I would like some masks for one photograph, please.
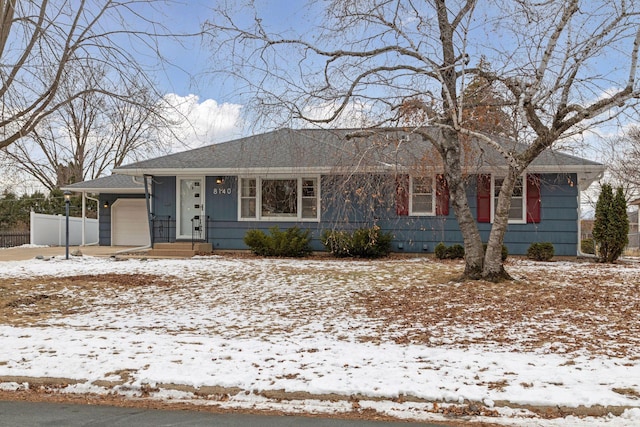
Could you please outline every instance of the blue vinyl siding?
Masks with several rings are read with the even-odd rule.
[[[383,183],[379,176],[368,175],[367,179],[378,180],[377,184],[363,192],[358,192],[358,183],[348,191],[331,184],[331,178],[324,176],[320,179],[321,209],[321,222],[282,222],[238,221],[238,178],[233,176],[225,176],[222,183],[217,182],[219,177],[211,176],[205,177],[205,214],[207,218],[207,239],[215,249],[248,249],[242,240],[247,230],[257,228],[266,231],[273,226],[285,229],[294,226],[311,230],[313,238],[312,247],[316,250],[324,250],[319,240],[323,231],[336,229],[345,230],[378,225],[382,230],[393,234],[392,250],[399,252],[431,253],[440,241],[448,245],[464,243],[453,210],[446,216],[397,216],[395,206],[395,182]],[[511,254],[525,254],[531,243],[548,241],[554,244],[556,255],[576,255],[578,242],[577,231],[578,223],[578,188],[570,183],[578,181],[576,175],[546,174],[541,176],[541,222],[537,224],[509,224],[505,239],[505,243]],[[155,216],[176,218],[176,177],[154,177],[153,186],[152,210]],[[101,210],[100,233],[100,244],[110,244],[110,216]],[[474,217],[476,214],[476,179],[471,175],[467,186],[468,202]],[[484,241],[488,240],[491,223],[479,223],[478,227]],[[116,195],[101,195],[101,201],[112,196],[114,201]],[[175,241],[175,228],[171,237]],[[375,194],[373,201],[369,194]]]
[[[541,223],[509,224],[504,242],[511,254],[525,254],[532,242],[549,242],[553,243],[556,255],[563,256],[575,256],[577,252],[578,212],[578,188],[570,182],[576,182],[577,178],[575,174],[566,175],[562,174],[542,174],[541,179]],[[469,203],[475,215],[476,209],[476,190],[475,183],[468,188]],[[483,240],[487,242],[492,223],[480,223],[478,226]]]
[[[208,176],[205,180],[205,189],[206,193],[205,202],[205,214],[210,220],[217,221],[237,221],[237,202],[238,198],[237,187],[237,176],[212,177]],[[217,183],[218,177],[223,182]]]
[[[153,215],[161,217],[165,217],[169,216],[175,219],[176,217],[176,177],[168,176],[170,177],[163,176],[161,177],[154,177],[153,182],[152,198],[153,202],[152,211]]]
[[[176,177],[170,176],[162,176],[158,177],[154,177],[152,181],[152,213],[154,220],[154,233],[158,236],[162,236],[164,241],[175,241],[176,234],[175,221],[177,216],[176,211]]]

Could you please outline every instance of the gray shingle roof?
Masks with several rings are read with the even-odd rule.
[[[283,129],[276,131],[203,147],[183,152],[143,161],[120,167],[118,171],[133,169],[240,169],[246,168],[329,167],[349,161],[353,156],[351,144],[344,144],[345,131],[297,130]]]
[[[71,184],[62,188],[62,190],[68,190],[74,192],[81,192],[110,193],[108,192],[119,193],[144,193],[144,185],[138,181],[134,181],[134,177],[126,175],[112,175],[88,181]]]
[[[161,174],[163,170],[173,174],[176,170],[197,170],[224,173],[234,171],[239,173],[267,169],[321,169],[330,170],[337,167],[343,167],[353,171],[360,171],[384,168],[408,168],[432,163],[428,166],[438,167],[438,156],[430,144],[417,135],[394,129],[378,129],[368,138],[348,137],[359,131],[355,129],[283,129],[138,162],[117,168],[114,172],[126,174],[140,174],[146,172]],[[531,168],[555,169],[560,172],[568,167],[583,167],[589,169],[602,169],[602,164],[556,151],[546,150],[532,163]],[[474,142],[468,158],[472,167],[493,167],[505,164],[501,155],[483,145]],[[508,141],[502,141],[504,145],[516,150],[520,146]],[[427,130],[435,136],[437,131],[433,128]]]

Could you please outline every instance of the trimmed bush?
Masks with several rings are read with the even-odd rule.
[[[381,232],[379,227],[375,226],[371,228],[362,228],[355,230],[351,233],[344,231],[326,231],[322,233],[321,241],[327,251],[338,257],[349,257],[376,258],[388,256],[391,250],[391,243],[392,237],[391,233],[385,233]]]
[[[452,259],[460,259],[464,258],[465,252],[464,247],[459,244],[455,244],[447,248],[446,254],[447,258]]]
[[[593,239],[583,239],[581,242],[581,252],[585,253],[586,254],[595,254],[595,247]]]
[[[270,233],[269,235],[260,230],[250,230],[245,234],[244,241],[247,246],[257,255],[264,256],[289,257],[303,257],[309,255],[312,251],[310,244],[311,239],[309,230],[302,230],[296,226],[281,232],[278,227],[274,226],[269,229]]]
[[[527,251],[527,257],[534,260],[539,261],[548,261],[552,259],[554,255],[554,247],[552,243],[548,242],[537,242],[531,244]]]
[[[331,231],[325,230],[321,237],[321,242],[325,247],[328,252],[337,257],[350,257],[354,256],[352,253],[352,239],[351,234],[345,231]]]
[[[353,249],[356,256],[366,258],[376,258],[388,256],[391,250],[391,243],[392,237],[391,233],[382,233],[379,227],[375,226],[371,228],[363,228],[355,230],[352,236],[353,240]]]
[[[268,236],[261,230],[253,229],[247,231],[245,235],[244,240],[245,244],[257,255],[266,256],[268,251]]]
[[[440,242],[434,249],[434,253],[437,259],[459,259],[464,258],[465,251],[463,246],[459,244],[455,244],[451,246],[447,247],[444,243]]]

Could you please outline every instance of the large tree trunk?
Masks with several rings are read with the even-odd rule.
[[[468,203],[462,169],[461,152],[458,133],[451,130],[443,130],[442,142],[439,146],[444,163],[444,168],[454,211],[463,237],[465,250],[465,268],[462,279],[480,279],[483,271],[484,253],[482,242],[478,228]]]
[[[480,278],[483,272],[484,260],[484,252],[481,237],[475,220],[472,214],[467,201],[466,193],[464,189],[464,180],[457,179],[454,186],[450,186],[450,194],[453,201],[453,207],[458,219],[459,227],[463,237],[465,250],[465,269],[462,277],[476,280]],[[456,188],[452,191],[451,188]]]
[[[514,168],[509,168],[509,171],[502,184],[498,199],[497,206],[495,206],[495,212],[493,224],[487,246],[482,274],[482,278],[487,280],[496,282],[504,280],[510,280],[511,276],[505,271],[502,259],[502,247],[509,220],[509,211],[511,207],[511,197],[519,174]]]

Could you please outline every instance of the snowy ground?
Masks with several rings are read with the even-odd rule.
[[[450,282],[460,272],[461,264],[436,262],[426,258],[367,261],[263,259],[213,256],[182,260],[125,260],[85,257],[0,263],[0,389],[21,390],[36,377],[60,378],[60,393],[112,393],[233,408],[271,409],[288,412],[370,412],[417,420],[448,420],[452,414],[479,421],[526,426],[640,426],[640,263],[607,266],[585,263],[511,261],[507,269],[519,280],[506,284]]]

